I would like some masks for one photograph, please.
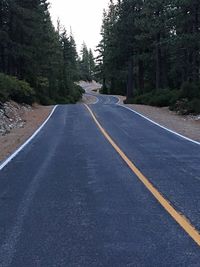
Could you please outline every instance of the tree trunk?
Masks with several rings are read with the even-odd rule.
[[[195,82],[199,81],[199,37],[196,38],[198,38],[195,43],[195,46],[193,54],[193,79]],[[194,19],[193,26],[193,31],[196,36],[198,36],[199,32],[199,0],[195,0],[193,4]]]
[[[107,94],[106,80],[104,76],[103,79],[103,87],[102,88],[103,94]]]
[[[162,54],[163,54],[162,61],[162,86],[163,88],[167,88],[169,84],[168,83],[168,75],[167,77],[168,70],[167,57],[167,53],[166,48],[164,48]]]
[[[162,87],[161,82],[161,54],[160,39],[160,33],[158,33],[156,37],[156,90],[158,90]]]
[[[133,61],[133,57],[131,57],[129,61],[128,72],[127,87],[127,100],[133,98],[134,94],[134,76],[133,69],[134,65]]]
[[[144,64],[143,60],[140,59],[138,64],[139,66],[139,89],[142,94],[144,91]]]
[[[115,88],[116,90],[115,85],[115,80],[113,76],[111,79],[110,93],[110,94],[114,94],[115,92]]]

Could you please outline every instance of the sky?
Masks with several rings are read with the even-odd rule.
[[[72,32],[76,42],[78,51],[80,51],[81,45],[84,41],[88,48],[95,49],[101,39],[100,34],[101,27],[102,23],[102,19],[103,9],[108,7],[109,0],[53,0],[49,0],[50,4],[51,4],[50,9],[51,16],[54,24],[56,27],[58,17],[62,25],[65,26],[66,30],[70,33],[70,27],[72,28]]]

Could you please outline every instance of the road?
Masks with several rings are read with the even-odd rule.
[[[33,140],[10,162],[0,172],[0,266],[28,267],[35,266],[58,266],[81,267],[100,266],[104,267],[159,266],[199,266],[200,258],[200,247],[194,240],[175,220],[144,185],[102,133],[85,105],[62,105],[58,106],[49,120]],[[111,96],[97,96],[98,103],[89,106],[98,121],[121,150],[170,204],[175,209],[186,217],[196,229],[200,231],[200,164],[200,146],[196,144],[183,139],[155,125],[136,114],[116,104],[118,99]]]

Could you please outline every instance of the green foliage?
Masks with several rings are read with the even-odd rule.
[[[79,70],[80,80],[89,81],[89,82],[93,80],[95,76],[95,63],[93,54],[91,49],[88,50],[88,49],[85,43],[83,43],[81,51],[81,57],[79,60]]]
[[[82,98],[82,93],[83,95],[84,91],[79,85],[74,84],[73,89],[71,96],[72,99],[72,103],[76,103],[78,101]]]
[[[67,99],[69,103],[71,98],[73,103],[76,97],[70,95],[73,90],[73,83],[79,79],[76,45],[72,35],[68,35],[65,29],[61,30],[59,24],[57,31],[53,26],[49,12],[49,5],[47,0],[28,1],[26,0],[17,1],[19,0],[6,1],[2,0],[0,4],[0,72],[11,76],[15,76],[20,80],[24,80],[29,83],[31,87],[35,89],[36,100],[42,104],[53,104],[59,99]],[[12,97],[19,101],[27,101],[29,93],[26,84],[21,84],[20,91],[15,83],[15,88],[12,89]],[[1,99],[6,99],[11,95],[1,89]],[[20,92],[24,92],[22,97]]]
[[[196,86],[192,87],[190,87],[190,83],[185,83],[181,90],[171,90],[167,89],[160,91],[151,92],[140,95],[135,96],[134,98],[123,101],[127,104],[139,104],[155,106],[160,107],[169,107],[171,111],[172,110],[176,111],[180,114],[186,115],[187,114],[193,113],[198,114],[200,113],[200,102],[199,91]],[[190,89],[194,90],[192,91],[193,99],[191,96]]]
[[[34,102],[35,98],[35,93],[34,91],[27,82],[19,80],[15,77],[5,75],[1,73],[0,74],[0,101],[3,102],[4,102],[11,99],[17,102],[22,103],[30,104],[30,105]]]
[[[98,65],[97,68],[98,79],[100,76],[104,89],[104,93],[119,94],[126,94],[129,102],[135,102],[161,106],[170,105],[180,99],[187,98],[191,105],[197,105],[193,99],[200,99],[200,36],[199,32],[200,26],[200,0],[149,0],[145,1],[137,0],[122,0],[120,1],[111,1],[107,10],[104,10],[101,34],[102,38],[97,48],[99,54],[97,58]],[[168,93],[164,88],[169,88]]]
[[[197,98],[200,99],[200,84],[198,83],[199,84],[192,82],[186,82],[182,84],[181,89],[181,98],[186,98],[190,100],[195,99],[193,98]]]
[[[188,113],[193,113],[200,114],[200,99],[193,99],[187,103],[186,108],[188,111]]]
[[[61,104],[70,104],[68,103],[74,104],[79,101],[82,97],[82,95],[84,92],[84,90],[78,85],[74,83],[71,87],[71,90],[70,95],[69,95],[65,97],[59,97],[56,99],[56,103]]]
[[[13,86],[13,80],[8,76],[1,73],[0,74],[0,101],[3,102],[7,101],[9,98],[11,90],[12,92]]]
[[[166,90],[151,92],[136,96],[136,97],[125,102],[128,103],[141,104],[155,106],[161,107],[170,106],[174,104],[178,99],[180,94],[178,90],[174,90],[164,89]]]
[[[185,115],[193,113],[195,114],[199,114],[200,112],[200,99],[194,99],[190,100],[186,98],[181,98],[183,99],[178,100],[175,104],[170,107],[171,110],[175,110],[176,111],[180,114]]]
[[[42,76],[38,77],[37,78],[36,84],[37,92],[38,92],[37,95],[37,100],[40,104],[44,105],[48,105],[52,104],[52,102],[49,97],[46,93],[47,91],[48,93],[49,87],[49,82],[48,78],[44,77],[40,77]]]

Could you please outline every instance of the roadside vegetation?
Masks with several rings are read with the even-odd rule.
[[[127,96],[126,103],[134,103],[158,106],[167,106],[184,114],[191,113],[200,113],[200,22],[200,0],[149,0],[145,1],[137,0],[120,0],[116,1],[111,1],[107,10],[104,10],[101,34],[102,38],[97,48],[98,54],[97,61],[98,65],[97,70],[97,76],[103,82],[102,92],[106,94],[121,94]]]
[[[92,51],[87,49],[84,43],[81,58],[79,58],[77,53],[75,41],[72,34],[67,33],[58,20],[57,29],[53,26],[49,12],[49,5],[47,0],[30,1],[24,0],[20,1],[14,0],[1,0],[0,3],[0,102],[2,103],[9,100],[13,100],[17,102],[30,104],[37,102],[46,105],[58,103],[75,103],[82,97],[83,90],[75,83],[81,79],[92,80],[92,63],[93,58]]]

